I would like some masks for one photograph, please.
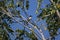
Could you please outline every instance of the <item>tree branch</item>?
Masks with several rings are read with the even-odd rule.
[[[28,26],[23,25],[21,22],[15,19],[14,17],[12,17],[12,15],[10,15],[11,14],[11,12],[7,12],[4,10],[4,8],[1,7],[1,8],[4,11],[4,14],[5,14],[15,20],[17,23],[21,24],[23,26],[31,31],[34,31],[30,28]],[[36,34],[35,32],[34,35],[38,38],[39,37],[40,38],[39,35]],[[24,19],[26,19],[24,18]],[[38,36],[38,37],[37,37]]]

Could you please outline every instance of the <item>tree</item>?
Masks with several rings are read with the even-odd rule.
[[[13,35],[14,31],[11,29],[10,25],[13,23],[17,23],[21,24],[24,28],[23,30],[17,29],[15,32],[17,33],[16,38],[15,40],[24,40],[24,37],[28,37],[29,39],[28,40],[32,39],[33,40],[39,40],[37,39],[45,40],[49,40],[49,39],[50,38],[46,39],[41,28],[39,28],[36,21],[32,20],[32,16],[28,15],[27,11],[29,8],[29,0],[0,0],[0,29],[1,27],[0,32],[0,40],[12,40],[9,38],[11,38],[9,34],[10,32],[13,36],[14,34]],[[45,26],[45,28],[47,31],[48,29],[51,36],[50,40],[51,39],[51,40],[55,39],[56,34],[57,36],[57,31],[60,27],[60,21],[59,23],[60,19],[60,13],[59,15],[60,11],[59,13],[60,9],[60,2],[59,4],[60,1],[58,0],[50,0],[51,4],[45,6],[47,7],[43,9],[40,8],[42,0],[37,0],[38,3],[36,11],[37,19],[39,20],[37,20],[39,23],[40,19],[44,19],[42,20],[46,19],[46,22],[48,25],[47,29]],[[23,10],[21,11],[24,11],[24,13],[26,17],[24,17],[23,14],[22,16],[20,11]],[[19,10],[17,10],[18,6],[21,10]],[[25,29],[28,29],[29,31],[28,33]],[[42,10],[42,12],[39,12],[39,10]],[[38,33],[38,34],[34,31],[36,30]],[[20,20],[17,20],[18,17]],[[40,36],[41,34],[41,38]],[[25,4],[26,4],[26,5],[25,6]],[[37,15],[38,14],[40,15]],[[30,27],[31,26],[33,27]],[[32,33],[29,33],[30,32]]]

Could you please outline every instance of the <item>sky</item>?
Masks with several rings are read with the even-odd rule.
[[[36,16],[35,12],[37,8],[37,0],[29,0],[30,3],[29,4],[30,6],[28,11],[27,9],[27,13],[30,15],[32,15],[32,20],[34,20],[35,21],[37,17]],[[17,23],[12,23],[14,24],[11,24],[12,29],[14,30],[19,29],[23,29],[22,25],[21,25]],[[50,3],[49,0],[46,0],[42,1],[42,3],[41,8],[45,8],[45,4],[46,5]],[[41,27],[46,38],[49,38],[50,34],[49,36],[49,31],[47,30],[43,30],[45,29]],[[41,24],[44,24],[44,26],[48,26],[47,25],[45,20],[42,20],[37,23],[37,24],[40,28]],[[56,40],[59,40],[60,39],[60,35],[58,35],[57,37],[56,35]],[[22,10],[21,12],[24,17],[24,12]],[[14,38],[12,35],[12,40]],[[16,9],[21,10],[19,8]]]

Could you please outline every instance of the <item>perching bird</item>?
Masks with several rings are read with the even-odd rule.
[[[30,21],[32,18],[31,14],[27,20]]]

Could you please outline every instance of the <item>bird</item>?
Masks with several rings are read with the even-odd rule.
[[[27,20],[30,21],[32,18],[32,16],[30,15]]]

